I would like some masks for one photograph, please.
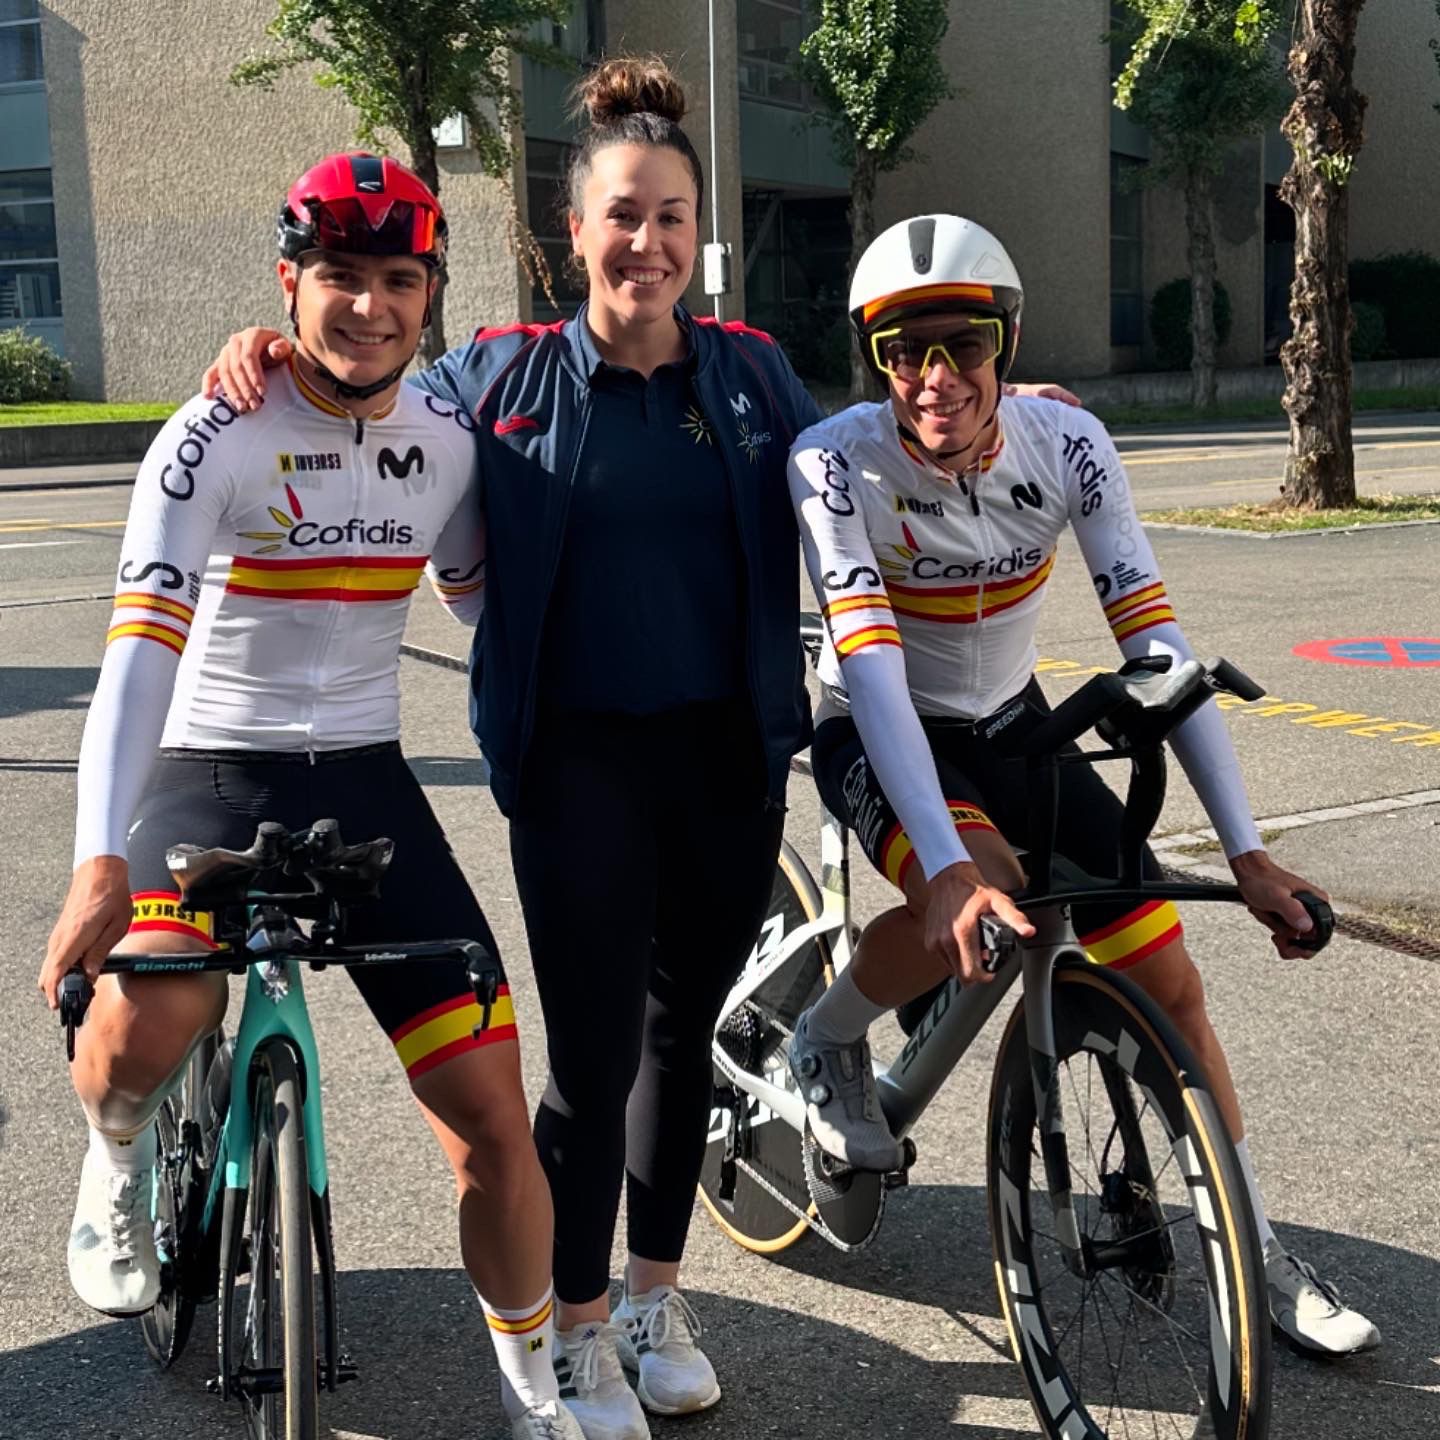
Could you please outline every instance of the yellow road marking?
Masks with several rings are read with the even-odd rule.
[[[1125,451],[1117,449],[1127,469],[1147,465],[1178,464],[1212,464],[1236,458],[1233,453],[1219,453],[1199,447],[1192,450],[1168,451],[1150,455],[1138,455],[1128,458]],[[1357,455],[1366,451],[1408,448],[1434,448],[1440,445],[1440,440],[1408,442],[1358,442],[1355,447]],[[1282,441],[1264,448],[1285,449],[1286,445]]]
[[[20,533],[43,530],[72,530],[123,527],[128,521],[121,519],[77,522],[44,522],[19,524],[7,523],[0,523],[0,533]]]

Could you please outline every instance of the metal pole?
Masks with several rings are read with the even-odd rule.
[[[720,239],[720,215],[717,158],[716,61],[715,32],[715,0],[708,0],[709,93],[710,161],[710,179],[712,194],[712,240],[718,243]],[[723,297],[717,293],[714,298],[714,313],[717,321],[723,320]]]

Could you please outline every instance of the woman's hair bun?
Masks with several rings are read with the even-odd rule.
[[[677,76],[658,55],[620,57],[603,61],[577,83],[574,90],[575,113],[585,112],[594,128],[608,126],[630,114],[651,113],[678,124],[687,110],[684,88]]]

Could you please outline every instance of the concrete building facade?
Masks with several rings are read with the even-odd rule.
[[[77,394],[112,399],[183,399],[222,338],[241,323],[285,323],[274,273],[273,216],[289,179],[322,154],[354,143],[354,118],[340,96],[297,70],[267,93],[230,84],[233,65],[265,50],[274,0],[0,0],[0,326],[20,324],[50,339],[74,364]],[[1156,287],[1186,270],[1183,206],[1176,191],[1130,185],[1149,157],[1148,138],[1110,105],[1110,0],[1071,0],[1059,22],[1054,4],[1031,0],[983,8],[955,0],[942,57],[958,91],[920,129],[915,163],[882,177],[876,201],[881,225],[922,210],[949,210],[981,220],[1005,240],[1026,282],[1025,374],[1070,377],[1137,368],[1151,359],[1145,314]],[[540,31],[580,65],[601,53],[659,50],[679,69],[693,103],[687,129],[708,171],[706,240],[715,212],[734,256],[725,313],[777,331],[803,371],[814,374],[842,357],[848,261],[847,183],[790,62],[805,31],[805,0],[715,0],[715,174],[711,167],[708,7],[704,0],[576,0],[570,26]],[[1361,12],[1356,81],[1370,97],[1366,142],[1352,186],[1351,252],[1358,259],[1410,248],[1440,253],[1440,193],[1420,179],[1440,83],[1427,40],[1440,29],[1431,0],[1391,0]],[[1275,189],[1290,160],[1278,131],[1237,147],[1215,191],[1219,270],[1235,315],[1222,363],[1259,364],[1283,335],[1290,238]],[[455,138],[441,150],[442,193],[454,234],[446,320],[452,344],[474,326],[556,314],[548,296],[521,273],[508,246],[510,200]],[[569,247],[558,193],[572,127],[563,103],[570,73],[522,61],[514,69],[526,110],[513,179],[516,202],[557,270]],[[557,272],[559,310],[572,311],[579,293]],[[697,281],[688,294],[694,309],[711,308]]]

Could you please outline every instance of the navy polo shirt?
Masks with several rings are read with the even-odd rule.
[[[694,703],[742,699],[747,695],[744,667],[746,623],[742,557],[726,465],[696,396],[693,340],[684,359],[658,367],[650,377],[603,360],[582,317],[577,330],[591,389],[591,412],[568,509],[564,542],[547,612],[539,691],[541,705],[554,709],[651,714]]]

